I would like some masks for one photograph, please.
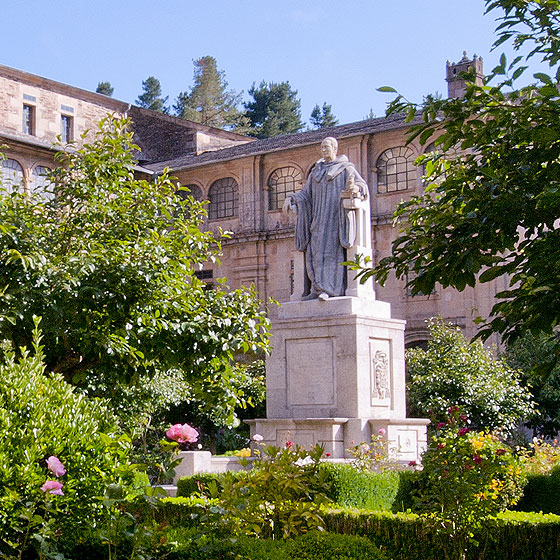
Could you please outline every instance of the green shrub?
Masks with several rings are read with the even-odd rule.
[[[220,491],[223,487],[223,484],[225,473],[198,473],[191,476],[181,477],[177,483],[177,497],[187,497],[197,493],[206,493],[209,484],[215,483]],[[231,476],[235,477],[245,475],[244,471],[239,471],[239,473],[231,473],[227,476]]]
[[[381,473],[366,471],[359,471],[351,465],[345,464],[321,463],[321,470],[326,473],[326,482],[328,486],[327,496],[337,504],[346,507],[369,509],[379,511],[391,511],[399,490],[400,473],[391,471]]]
[[[233,559],[254,560],[385,560],[389,559],[368,539],[361,536],[319,532],[314,531],[291,539],[281,540],[261,539],[244,536],[224,539],[206,535],[200,535],[196,529],[175,528],[167,533],[166,538],[171,544],[166,551],[167,560],[210,560]]]
[[[527,477],[527,483],[524,488],[522,497],[514,509],[525,512],[536,512],[551,513],[560,515],[560,466],[556,466],[549,474],[529,474]]]
[[[408,513],[373,512],[362,510],[330,510],[323,512],[326,531],[365,536],[380,547],[388,550],[389,556],[395,560],[441,560],[449,557],[450,549],[449,535],[445,532],[438,531],[437,527],[419,515]],[[466,560],[557,560],[560,556],[560,516],[520,512],[505,512],[486,519],[473,533],[473,539],[480,544],[468,543]]]
[[[0,347],[0,557],[7,558],[29,548],[40,547],[44,553],[52,549],[56,540],[62,549],[70,540],[75,545],[101,520],[103,508],[101,498],[107,485],[120,483],[119,475],[125,471],[130,441],[126,438],[115,439],[116,427],[111,414],[101,403],[78,394],[60,375],[46,375],[38,333],[36,328],[34,356],[22,349],[21,359],[17,360],[11,348]],[[46,460],[51,456],[57,457],[65,467],[66,472],[57,476],[47,468]],[[62,495],[40,490],[47,479],[62,485]]]

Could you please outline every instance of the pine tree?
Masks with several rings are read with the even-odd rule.
[[[267,83],[262,81],[258,87],[254,82],[248,93],[253,97],[254,101],[245,103],[246,115],[249,119],[252,129],[249,134],[261,138],[266,138],[286,134],[299,132],[303,127],[301,120],[300,101],[297,97],[297,91],[291,89],[289,82],[275,83]]]
[[[332,112],[332,106],[324,102],[321,110],[318,104],[313,108],[310,119],[313,128],[317,129],[329,127],[337,125],[338,121]]]
[[[107,96],[112,97],[114,90],[110,82],[106,81],[101,81],[103,82],[99,82],[96,89],[96,93],[102,94]]]
[[[162,95],[161,85],[158,79],[152,76],[151,76],[142,82],[143,93],[137,98],[136,102],[138,106],[167,114],[170,111],[166,105],[168,97],[163,98]]]
[[[220,128],[240,130],[246,122],[237,107],[240,101],[241,95],[232,90],[227,91],[228,83],[225,78],[225,72],[218,70],[215,58],[210,56],[206,56],[194,61],[194,85],[189,92],[181,92],[178,97],[173,109],[177,116],[207,125]]]

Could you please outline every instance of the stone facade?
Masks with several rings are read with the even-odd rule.
[[[281,213],[281,188],[299,189],[318,158],[320,142],[327,136],[335,136],[339,142],[339,153],[348,156],[370,187],[373,261],[388,255],[398,232],[392,223],[392,215],[397,203],[423,191],[422,170],[411,164],[425,148],[416,142],[406,145],[408,126],[401,117],[380,118],[270,139],[257,140],[135,107],[114,99],[6,67],[0,65],[0,143],[9,146],[3,153],[21,165],[26,185],[30,184],[36,166],[53,167],[53,144],[61,130],[61,115],[72,116],[73,138],[78,139],[83,131],[94,128],[97,120],[109,113],[126,114],[132,118],[135,138],[142,149],[138,162],[146,173],[156,173],[169,166],[181,184],[192,186],[195,194],[203,199],[213,198],[215,189],[226,183],[226,203],[213,200],[208,207],[216,214],[207,220],[207,227],[216,233],[221,229],[233,232],[224,242],[221,266],[209,265],[204,278],[209,282],[218,277],[226,277],[231,287],[253,284],[265,302],[270,297],[282,302],[290,301],[294,272],[294,218]],[[452,289],[437,288],[433,294],[412,297],[407,292],[402,281],[390,278],[385,287],[375,286],[377,299],[391,303],[392,317],[406,321],[405,341],[408,346],[422,343],[427,340],[426,319],[438,314],[461,327],[467,336],[473,336],[477,328],[473,320],[478,316],[487,316],[494,302],[494,294],[505,288],[503,279],[466,289],[460,293]],[[451,95],[455,95],[461,89],[460,74],[470,63],[478,74],[482,72],[482,61],[476,58],[471,61],[465,58],[458,63],[447,67]],[[34,107],[33,134],[25,134],[23,108],[26,104]],[[277,306],[270,305],[270,315],[277,316]],[[279,177],[276,187],[271,181]]]

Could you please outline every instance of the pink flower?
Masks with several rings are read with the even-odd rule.
[[[199,435],[198,431],[193,428],[187,424],[174,424],[166,433],[167,437],[172,440],[182,443],[184,442],[193,443],[197,441]]]
[[[463,436],[470,431],[468,428],[460,428],[457,433],[459,437],[460,436]]]
[[[457,406],[452,406],[448,408],[448,414],[451,415],[455,414],[457,411],[458,413],[459,407]]]
[[[482,463],[482,457],[478,455],[474,455],[473,457],[473,461],[475,464],[479,464]]]
[[[415,467],[413,466],[417,466],[417,462],[415,460],[411,460],[410,462],[409,460],[408,466]]]
[[[445,422],[441,422],[437,425],[436,429],[438,429],[438,430],[443,428],[447,425],[446,424]]]
[[[47,480],[40,488],[43,492],[55,495],[63,495],[62,489],[63,485],[61,482],[53,480]]]
[[[384,436],[386,435],[386,430],[384,428],[380,428],[378,431],[378,434],[383,437]]]
[[[288,448],[292,448],[293,446],[293,442],[291,441],[286,441],[285,445],[287,449]]]
[[[459,417],[459,419],[463,422],[467,422],[468,420],[468,416],[465,414],[461,414]]]
[[[57,477],[63,476],[67,472],[64,466],[59,459],[55,456],[50,456],[46,461],[48,469]]]
[[[258,434],[254,434],[252,437],[253,441],[257,442],[261,442],[264,439],[262,435]]]

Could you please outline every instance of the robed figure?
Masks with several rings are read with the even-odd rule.
[[[283,210],[297,212],[297,219],[295,233],[295,244],[297,250],[305,253],[305,269],[307,280],[302,300],[333,297],[345,295],[347,280],[346,268],[341,264],[346,261],[346,250],[357,243],[356,214],[358,206],[353,201],[368,201],[368,186],[345,155],[337,156],[337,143],[335,139],[328,137],[321,144],[322,158],[314,166],[302,190],[287,196]]]

